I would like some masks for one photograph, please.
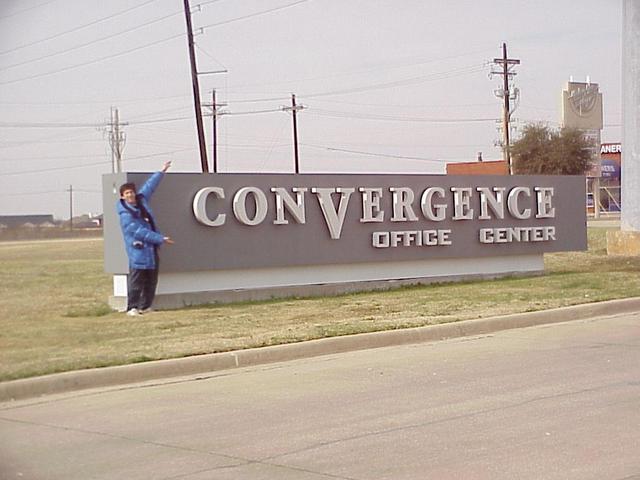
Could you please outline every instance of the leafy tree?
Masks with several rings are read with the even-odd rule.
[[[593,150],[593,144],[583,136],[582,132],[576,129],[564,128],[553,130],[542,124],[528,124],[523,130],[522,137],[511,146],[514,173],[519,174],[577,175],[582,175],[587,171]]]

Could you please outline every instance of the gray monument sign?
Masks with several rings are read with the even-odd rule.
[[[162,248],[159,302],[168,295],[182,294],[178,303],[197,303],[186,298],[222,299],[221,292],[254,292],[249,298],[260,298],[255,292],[262,290],[266,297],[287,293],[290,286],[299,294],[302,286],[365,282],[405,281],[541,270],[541,253],[586,249],[585,177],[529,176],[360,175],[314,174],[213,174],[167,173],[151,201],[161,231],[174,239],[176,244]],[[105,269],[117,277],[127,274],[127,260],[115,210],[119,185],[128,181],[141,185],[149,174],[123,173],[104,176],[105,248]],[[115,280],[115,297],[122,296],[121,289]],[[204,292],[218,292],[210,298]],[[248,298],[237,294],[228,298]]]

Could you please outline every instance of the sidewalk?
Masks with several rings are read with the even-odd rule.
[[[489,334],[497,331],[585,319],[600,316],[640,312],[640,297],[594,303],[543,311],[464,321],[431,326],[334,337],[304,342],[228,352],[86,370],[68,372],[5,382],[0,383],[0,402],[23,399],[86,389],[128,384],[251,366],[345,352],[406,344],[429,342],[452,338]]]

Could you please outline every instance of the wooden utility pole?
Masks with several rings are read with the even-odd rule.
[[[297,116],[296,118],[297,107],[295,98],[295,94],[292,94],[292,109],[293,127],[294,145],[295,167],[295,173],[298,174],[299,172],[299,160],[298,148],[297,125]]]
[[[190,59],[192,83],[194,100],[194,106],[196,121],[200,154],[202,173],[209,173],[203,122],[202,117],[198,77],[193,37],[189,0],[184,0],[184,8],[187,31],[188,43]]]
[[[510,90],[509,79],[517,74],[511,70],[511,66],[520,64],[520,59],[509,59],[507,55],[507,49],[505,42],[502,46],[503,54],[502,58],[494,58],[494,64],[502,66],[501,71],[492,71],[492,74],[503,75],[503,85],[502,89],[503,103],[503,146],[504,156],[508,166],[509,174],[513,175],[513,167],[511,159],[510,144],[510,125],[509,125],[511,113],[510,104],[510,97],[512,93]]]
[[[73,189],[72,185],[69,185],[69,189],[67,190],[69,193],[69,212],[70,219],[69,223],[71,232],[73,229]]]
[[[228,105],[225,103],[218,103],[216,99],[216,92],[215,88],[212,92],[212,104],[203,104],[203,106],[208,108],[211,107],[212,109],[212,153],[213,159],[212,172],[217,173],[218,164],[217,155],[217,122],[220,116],[226,113],[218,108]],[[210,73],[223,73],[227,71],[223,71],[209,72]]]
[[[212,131],[213,141],[212,148],[213,162],[212,169],[213,173],[217,173],[217,115],[216,92],[215,88],[212,92],[212,116],[213,120],[212,125]]]
[[[122,151],[124,146],[125,136],[124,132],[120,130],[120,126],[126,124],[121,124],[119,120],[119,112],[118,108],[112,107],[111,110],[111,114],[110,129],[108,133],[112,154],[112,172],[122,172]]]
[[[298,146],[297,123],[297,111],[306,108],[302,105],[296,104],[295,94],[291,94],[292,103],[292,107],[282,107],[283,111],[292,111],[293,131],[294,151],[295,173],[298,174],[299,172],[299,161]]]

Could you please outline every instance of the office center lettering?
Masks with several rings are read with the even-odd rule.
[[[293,187],[289,189],[282,187],[270,187],[268,193],[255,186],[245,186],[237,189],[230,197],[223,187],[207,187],[199,189],[193,200],[193,214],[199,223],[208,227],[223,227],[231,216],[240,224],[253,227],[268,221],[276,225],[307,224],[308,202],[316,202],[322,214],[322,219],[332,240],[340,240],[349,208],[357,203],[359,223],[395,225],[428,222],[434,227],[425,229],[422,225],[409,229],[385,229],[371,233],[370,245],[377,248],[420,247],[438,247],[452,245],[455,240],[455,222],[472,221],[480,227],[476,233],[481,244],[500,244],[518,242],[549,242],[557,240],[555,225],[540,225],[540,221],[553,222],[555,218],[554,187],[446,187],[429,186],[420,191],[407,187]],[[483,226],[481,222],[492,221],[500,221],[500,227]],[[230,209],[224,210],[224,202],[228,197],[231,203]],[[504,226],[510,219],[518,224]],[[522,224],[536,219],[536,225]],[[443,228],[436,228],[441,222]]]

